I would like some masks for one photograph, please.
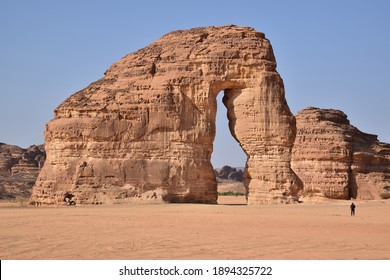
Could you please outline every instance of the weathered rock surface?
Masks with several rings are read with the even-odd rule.
[[[45,153],[43,145],[37,146],[33,145],[26,149],[23,149],[17,146],[0,143],[0,199],[30,198],[32,192],[32,188],[45,161]]]
[[[65,193],[71,191],[78,203],[102,203],[167,202],[194,202],[217,203],[217,183],[210,160],[215,133],[216,97],[222,90],[224,95],[223,101],[228,111],[229,126],[232,134],[239,142],[248,156],[247,167],[244,173],[244,183],[248,191],[248,204],[273,203],[284,203],[294,201],[300,188],[299,181],[290,167],[291,150],[295,136],[295,120],[285,100],[283,82],[276,70],[276,63],[271,45],[264,35],[251,28],[232,26],[199,28],[169,33],[147,47],[130,54],[113,64],[105,73],[104,77],[68,98],[55,111],[55,118],[48,123],[45,132],[45,145],[47,153],[47,161],[37,180],[31,200],[33,204],[54,204],[62,202]]]
[[[326,109],[320,109],[311,107],[300,111],[296,114],[297,128],[297,134],[292,155],[292,167],[304,184],[303,195],[308,196],[344,199],[352,198],[365,199],[376,199],[390,197],[390,144],[379,142],[376,135],[364,133],[352,126],[344,113],[338,110]]]

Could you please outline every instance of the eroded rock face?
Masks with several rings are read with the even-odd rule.
[[[248,204],[292,202],[300,187],[290,166],[290,155],[295,136],[295,120],[285,100],[283,82],[276,70],[276,63],[271,45],[264,35],[251,28],[226,26],[201,28],[169,33],[147,47],[128,55],[112,65],[105,73],[104,77],[68,98],[55,111],[55,118],[47,124],[45,135],[47,162],[39,176],[31,199],[32,203],[54,204],[63,201],[64,192],[72,191],[78,203],[188,202],[217,203],[217,183],[210,159],[215,134],[216,96],[222,91],[224,103],[227,107],[230,130],[248,156],[244,182],[248,192]]]
[[[0,199],[30,198],[32,192],[32,188],[45,161],[45,151],[43,145],[38,146],[33,145],[26,149],[21,148],[17,146],[0,143]]]
[[[351,124],[344,113],[338,110],[326,109],[320,109],[311,107],[300,111],[296,114],[297,128],[297,134],[292,155],[292,167],[304,184],[303,196],[308,196],[344,199],[352,198],[367,199],[376,199],[390,197],[390,145],[378,141],[377,136],[361,132]]]

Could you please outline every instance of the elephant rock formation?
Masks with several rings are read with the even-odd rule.
[[[46,162],[37,179],[31,199],[31,204],[62,204],[65,193],[71,192],[78,203],[89,204],[188,202],[217,203],[217,183],[210,160],[215,135],[216,97],[219,93],[224,94],[223,101],[227,108],[230,131],[247,155],[247,162],[244,174],[244,184],[247,190],[248,204],[275,203],[288,203],[296,200],[301,184],[290,167],[291,150],[296,135],[295,120],[286,102],[283,82],[276,69],[275,57],[270,43],[263,34],[251,28],[232,26],[207,27],[169,33],[148,46],[126,56],[115,63],[106,71],[104,77],[66,99],[55,111],[55,117],[46,125],[45,134]]]

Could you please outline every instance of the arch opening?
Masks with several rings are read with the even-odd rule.
[[[247,204],[247,191],[243,183],[244,175],[247,159],[247,155],[241,146],[234,132],[234,112],[228,107],[230,95],[228,90],[223,90],[216,95],[215,134],[213,144],[213,151],[211,155],[211,162],[216,176],[218,196],[217,204]]]

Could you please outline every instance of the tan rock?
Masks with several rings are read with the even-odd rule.
[[[21,158],[24,150],[18,146],[6,144],[4,143],[0,143],[0,176],[3,177],[7,177],[11,175],[11,169]]]
[[[283,82],[276,70],[276,63],[271,45],[264,35],[251,28],[231,26],[201,28],[171,32],[150,45],[126,56],[111,66],[105,73],[104,77],[68,98],[55,111],[55,118],[48,123],[45,132],[45,145],[47,152],[47,162],[39,175],[30,203],[45,204],[62,203],[64,194],[70,190],[78,203],[194,202],[217,203],[217,183],[210,160],[215,135],[216,97],[223,90],[225,104],[227,108],[230,130],[248,156],[247,166],[244,174],[249,204],[270,203],[284,203],[294,201],[300,188],[299,182],[290,167],[290,155],[295,136],[295,120],[285,100]]]
[[[364,199],[376,199],[390,195],[390,145],[377,141],[377,136],[361,132],[351,124],[344,113],[338,110],[326,109],[320,109],[311,107],[300,111],[296,114],[297,126],[297,134],[292,155],[292,167],[304,184],[303,195],[309,197],[321,197],[341,199],[355,198]]]
[[[42,166],[43,166],[45,158],[45,153],[43,145],[39,146],[33,145],[26,149],[21,148],[17,146],[0,143],[0,199],[17,199],[15,198],[28,199],[31,195],[33,186],[36,180]]]

